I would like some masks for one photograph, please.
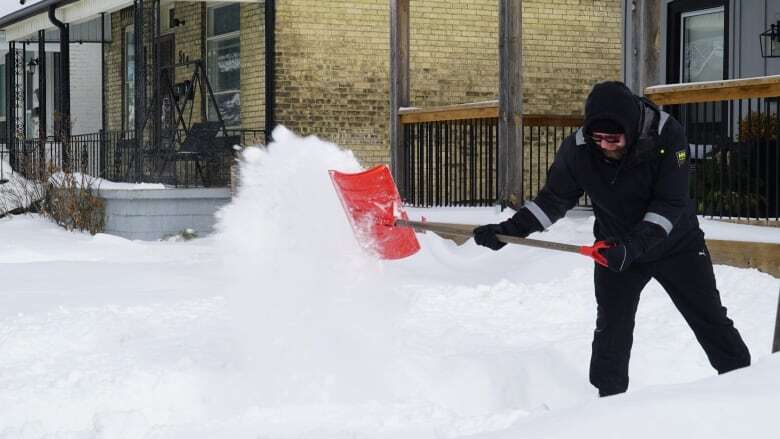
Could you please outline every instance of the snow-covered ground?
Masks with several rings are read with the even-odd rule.
[[[0,438],[429,438],[752,437],[776,437],[774,412],[780,403],[780,357],[769,355],[780,281],[758,271],[715,266],[723,301],[751,349],[755,365],[717,378],[686,324],[655,281],[646,287],[639,309],[631,367],[631,388],[627,394],[599,400],[586,378],[595,315],[591,261],[581,256],[513,246],[494,253],[469,242],[459,247],[432,234],[419,235],[422,251],[402,261],[377,261],[360,250],[325,171],[360,169],[353,155],[328,144],[278,131],[269,151],[247,150],[238,197],[220,213],[219,232],[193,241],[136,242],[106,235],[70,234],[36,216],[6,217],[0,226]],[[492,209],[412,209],[412,218],[469,223],[495,222],[509,215]],[[592,218],[581,213],[566,218],[535,238],[582,244],[591,242]],[[703,221],[708,238],[780,240],[780,231]]]

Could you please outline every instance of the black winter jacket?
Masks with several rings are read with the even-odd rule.
[[[585,191],[591,199],[595,216],[594,234],[597,240],[616,239],[625,243],[642,242],[641,249],[634,256],[641,262],[650,262],[669,254],[683,250],[698,243],[703,234],[699,227],[693,200],[689,196],[689,149],[687,139],[679,122],[644,99],[635,97],[640,115],[638,127],[629,137],[630,141],[623,159],[618,161],[607,158],[586,133],[589,120],[575,133],[564,140],[549,171],[546,184],[535,199],[519,210],[512,220],[528,222],[531,216],[535,219],[533,229],[538,230],[546,229],[575,205]],[[655,236],[641,236],[648,234],[648,224],[656,228]]]

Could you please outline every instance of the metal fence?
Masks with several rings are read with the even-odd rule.
[[[410,205],[423,207],[438,206],[491,206],[498,203],[499,159],[498,148],[498,118],[496,105],[440,108],[428,112],[417,110],[402,115],[404,143],[404,181],[400,183],[402,199]],[[581,117],[561,116],[525,115],[523,119],[523,166],[525,199],[532,199],[545,184],[548,169],[561,142],[581,124]],[[579,205],[587,205],[588,201],[584,196]]]
[[[406,169],[403,199],[408,203],[417,206],[483,206],[495,204],[497,197],[497,118],[485,118],[448,121],[415,123],[404,125],[404,147]]]
[[[676,95],[665,86],[662,92],[649,95],[681,122],[689,140],[691,163],[690,194],[696,200],[698,214],[712,217],[734,219],[780,220],[780,98],[749,94],[766,93],[765,82],[777,79],[760,80],[754,91],[740,81],[693,97],[688,91]],[[405,202],[414,206],[484,206],[496,204],[498,195],[498,150],[497,107],[470,105],[425,110],[417,109],[401,112],[404,139],[404,180],[400,185]],[[582,121],[578,116],[526,115],[523,119],[523,165],[524,199],[533,199],[545,184],[549,167],[561,142],[578,128]],[[579,206],[590,206],[587,194],[579,202]],[[718,101],[712,97],[721,95],[726,97]],[[742,95],[734,95],[736,88]]]
[[[533,199],[546,183],[548,171],[560,146],[564,139],[576,131],[582,123],[582,118],[577,116],[532,115],[523,117],[523,148],[524,198],[528,200]],[[578,207],[590,206],[588,196],[583,196],[578,203]]]
[[[0,135],[0,184],[7,182],[9,174],[10,174],[10,169],[6,170],[6,164],[8,161],[8,155],[7,142],[5,136]]]
[[[668,106],[667,110],[678,118],[685,127],[690,145],[692,170],[691,194],[696,200],[699,213],[710,217],[741,218],[772,220],[780,220],[780,156],[777,151],[780,147],[780,114],[777,110],[777,99],[756,98],[725,101],[684,104]]]
[[[6,155],[13,171],[27,178],[39,178],[60,170],[81,173],[115,182],[136,182],[159,183],[179,187],[228,187],[230,177],[230,168],[233,163],[234,145],[242,146],[259,144],[265,140],[264,130],[243,129],[229,130],[213,139],[208,145],[190,145],[184,141],[187,133],[171,132],[167,140],[153,145],[145,140],[139,150],[133,131],[110,131],[70,136],[66,143],[50,137],[44,143],[38,139],[19,139],[7,145]]]

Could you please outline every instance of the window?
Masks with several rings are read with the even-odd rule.
[[[711,80],[722,80],[727,78],[728,67],[728,13],[727,0],[676,0],[668,3],[667,16],[667,54],[666,84]]]
[[[135,128],[135,52],[134,30],[133,26],[129,26],[125,29],[124,38],[124,114],[125,130],[131,130]]]
[[[682,83],[720,80],[724,79],[724,23],[724,7],[712,9],[685,13],[681,14],[681,39],[680,43],[681,65],[680,79]]]
[[[207,62],[209,79],[222,117],[228,127],[237,127],[241,125],[240,112],[240,62],[240,4],[233,4],[210,7],[208,11]],[[216,112],[209,100],[209,120],[217,120]]]

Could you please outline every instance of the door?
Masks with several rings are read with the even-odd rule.
[[[728,2],[724,0],[677,0],[669,4],[668,13],[667,58],[667,83],[683,83],[724,80],[728,78]],[[679,106],[673,112],[686,129],[687,136],[692,146],[691,151],[692,159],[702,159],[712,152],[713,145],[723,141],[726,136],[727,107],[720,102]]]

